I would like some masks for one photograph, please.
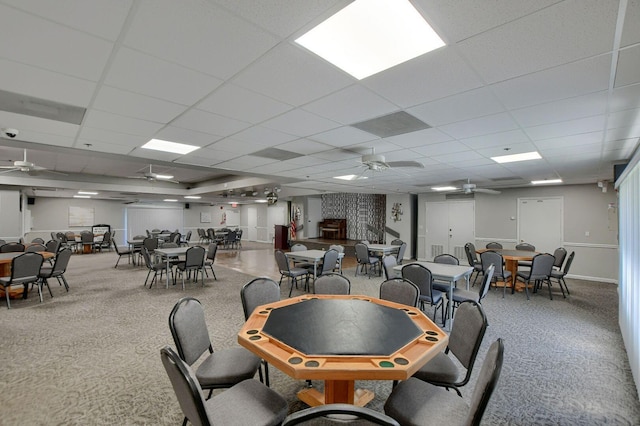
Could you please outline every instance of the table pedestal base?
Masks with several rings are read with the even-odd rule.
[[[297,395],[300,400],[312,407],[326,404],[337,403],[345,403],[363,407],[376,397],[373,391],[362,389],[355,389],[355,381],[333,380],[325,380],[325,386],[324,393],[314,388],[309,388],[299,391]]]

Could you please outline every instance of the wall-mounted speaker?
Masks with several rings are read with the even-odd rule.
[[[33,197],[27,197],[27,204],[30,205],[34,205],[35,203],[35,198]]]
[[[190,204],[189,203],[185,203],[185,209],[189,209],[190,208]]]

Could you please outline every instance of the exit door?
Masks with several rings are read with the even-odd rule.
[[[475,241],[475,201],[446,201],[444,202],[426,202],[426,235],[425,256],[430,260],[440,254],[451,254],[460,260],[461,263],[466,263],[466,255],[464,251],[464,246],[467,242],[471,242]]]

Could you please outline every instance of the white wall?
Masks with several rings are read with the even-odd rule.
[[[517,221],[510,218],[517,218],[517,199],[524,197],[539,197],[560,196],[564,198],[564,246],[568,252],[575,251],[576,255],[569,276],[608,282],[618,282],[618,236],[617,215],[615,209],[617,202],[616,193],[610,186],[606,194],[594,184],[505,189],[498,195],[475,193],[476,213],[476,247],[483,247],[489,241],[499,241],[506,247],[514,247],[517,241]],[[425,216],[424,206],[426,201],[441,201],[445,199],[446,194],[420,194],[418,205],[418,258],[425,258],[426,237],[424,228]],[[530,242],[535,245],[535,241]]]
[[[386,196],[386,227],[394,230],[400,234],[400,239],[407,243],[407,247],[404,258],[409,258],[412,252],[411,222],[415,213],[411,210],[410,197],[408,194],[394,194]],[[394,203],[400,203],[402,206],[403,214],[399,216],[400,220],[394,222],[391,211]],[[390,243],[395,237],[390,234],[386,233],[385,236],[385,242]]]
[[[21,210],[26,205],[26,201],[21,199],[19,191],[0,191],[0,210],[1,214],[0,225],[0,238],[6,241],[17,241],[22,235],[23,214]],[[21,207],[21,200],[23,204]]]

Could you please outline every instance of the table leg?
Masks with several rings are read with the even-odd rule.
[[[166,287],[168,290],[169,286],[169,268],[170,260],[169,256],[166,256]]]
[[[298,398],[310,406],[317,406],[325,404],[338,403],[345,403],[363,407],[373,399],[375,395],[372,391],[363,389],[355,389],[355,381],[351,380],[325,380],[325,384],[324,393],[314,388],[307,388],[298,392]]]
[[[509,285],[511,288],[515,288],[516,277],[518,262],[517,260],[509,259],[505,259],[505,269],[510,272],[512,273]],[[507,283],[504,284],[507,285]]]

